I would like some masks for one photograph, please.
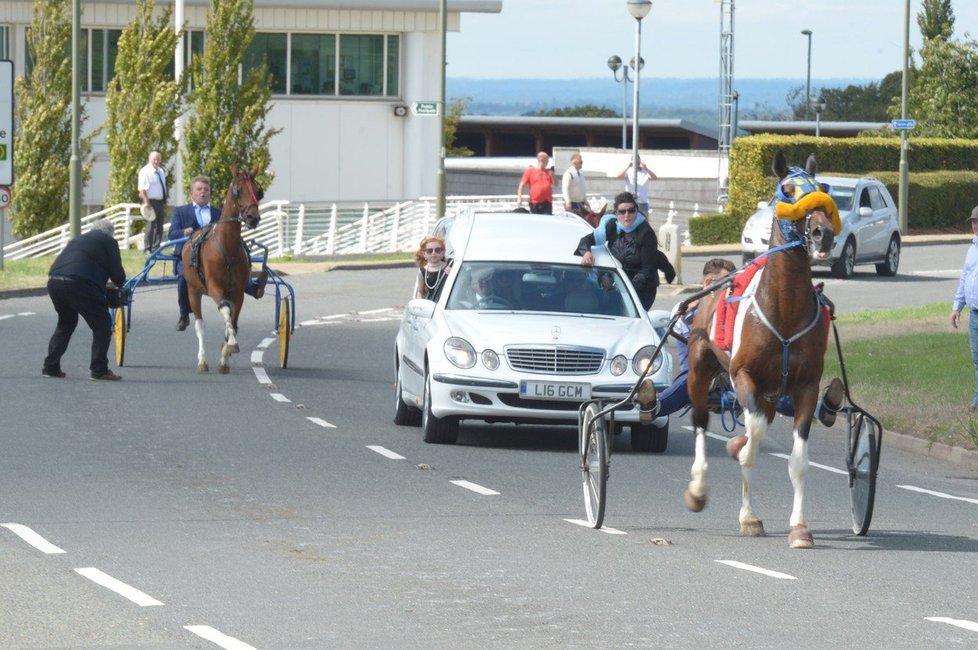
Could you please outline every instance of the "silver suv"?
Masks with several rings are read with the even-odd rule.
[[[837,233],[830,258],[816,263],[830,266],[834,277],[851,278],[856,264],[875,264],[876,272],[884,277],[896,275],[899,264],[901,241],[895,202],[883,183],[872,177],[849,178],[845,177],[818,176],[816,180],[829,185],[829,193],[837,205],[842,223],[842,231]],[[745,263],[768,249],[773,215],[773,201],[768,203],[758,203],[758,209],[746,222],[742,235],[742,254]]]

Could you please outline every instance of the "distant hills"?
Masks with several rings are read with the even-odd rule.
[[[615,83],[609,71],[608,77],[585,78],[569,80],[537,79],[495,79],[447,78],[446,93],[448,97],[472,97],[466,113],[472,115],[522,115],[542,110],[586,104],[605,106],[621,114],[623,88],[620,82]],[[640,91],[641,113],[643,117],[681,118],[713,126],[717,119],[719,83],[718,78],[690,78],[686,79],[642,77]],[[786,119],[791,115],[786,97],[794,89],[804,89],[805,79],[736,79],[734,86],[739,94],[738,119]],[[812,79],[811,86],[813,94],[820,88],[843,88],[849,85],[865,85],[878,79]],[[629,83],[628,102],[630,112],[632,87]]]

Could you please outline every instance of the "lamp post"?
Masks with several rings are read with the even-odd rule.
[[[812,99],[811,104],[816,116],[816,126],[815,133],[816,137],[820,137],[820,116],[826,105],[825,99],[821,96]]]
[[[628,72],[630,68],[634,70],[636,61],[632,58],[631,65],[623,64],[622,60],[618,55],[614,55],[608,58],[607,64],[609,68],[613,73],[615,81],[623,83],[622,120],[622,149],[627,151],[627,105],[628,83],[633,80],[630,77]],[[638,66],[639,68],[644,67],[644,60],[640,60]],[[622,69],[622,78],[618,79],[618,70]]]
[[[808,29],[801,30],[801,34],[806,36],[808,41],[807,48],[807,61],[806,84],[805,107],[805,114],[806,120],[809,116],[809,108],[811,103],[810,90],[811,66],[811,43],[812,31]]]
[[[640,86],[641,60],[640,52],[641,46],[641,21],[650,12],[652,5],[651,0],[627,0],[626,5],[629,13],[636,21],[636,34],[635,57],[632,63],[635,72],[633,104],[632,159],[632,170],[634,177],[634,185],[637,192],[639,163],[638,145],[639,141]]]

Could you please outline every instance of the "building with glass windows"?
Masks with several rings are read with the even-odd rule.
[[[242,68],[266,61],[273,76],[274,92],[267,126],[283,130],[271,143],[275,179],[265,196],[307,203],[327,201],[390,201],[434,194],[438,159],[439,119],[418,106],[438,101],[440,49],[439,0],[255,0],[254,19],[256,34]],[[136,6],[132,0],[80,1],[82,13],[82,98],[89,116],[83,128],[87,133],[100,125],[105,117],[105,91],[112,72],[121,29],[135,16]],[[23,75],[27,58],[25,35],[31,24],[32,0],[6,0],[0,4],[0,58],[13,59],[15,76]],[[181,0],[189,34],[184,43],[186,61],[203,51],[208,0]],[[104,138],[94,141],[95,163],[91,182],[85,189],[84,203],[89,206],[102,205],[109,168]],[[448,0],[447,30],[458,31],[462,12],[499,13],[503,0]],[[210,170],[181,170],[184,180]],[[164,166],[172,168],[177,161],[164,161]]]

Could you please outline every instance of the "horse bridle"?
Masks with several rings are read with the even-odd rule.
[[[240,223],[245,223],[245,219],[241,215],[253,208],[258,209],[260,197],[259,194],[264,194],[260,187],[256,193],[255,186],[256,184],[254,178],[247,172],[241,172],[241,178],[236,178],[234,183],[231,188],[231,192],[237,212],[231,219]],[[243,209],[239,205],[238,200],[241,195],[238,186],[239,181],[244,183],[248,194],[251,197],[245,196],[246,200],[250,200]]]

